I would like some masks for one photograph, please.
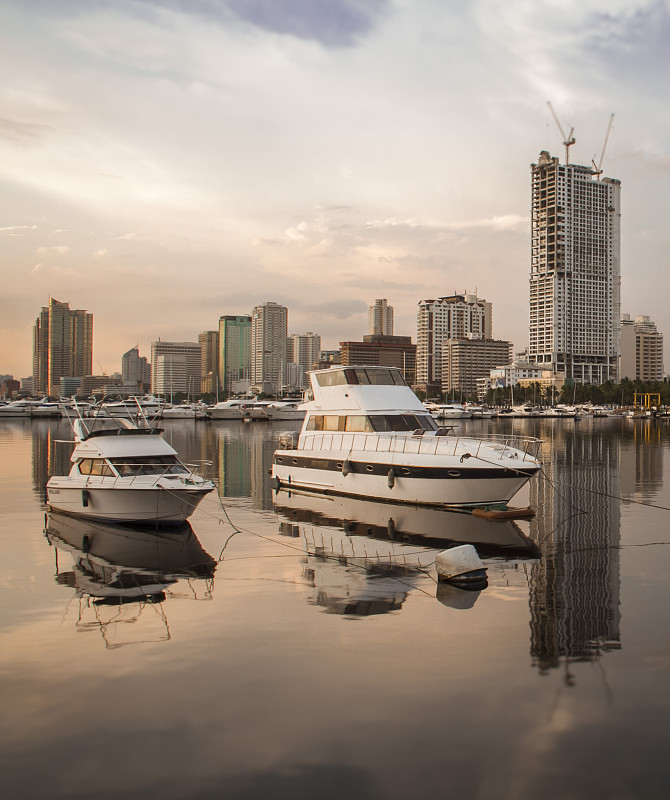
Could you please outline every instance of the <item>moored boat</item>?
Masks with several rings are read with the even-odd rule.
[[[215,488],[214,483],[199,476],[180,461],[175,450],[162,438],[160,429],[136,426],[130,420],[80,419],[73,422],[75,446],[71,457],[72,467],[68,476],[51,476],[47,483],[47,504],[50,509],[86,518],[131,523],[150,523],[160,525],[180,524],[190,516],[204,496]]]
[[[386,367],[338,367],[310,372],[314,400],[305,404],[306,416],[296,444],[290,434],[283,436],[274,454],[272,473],[275,487],[295,487],[318,492],[384,499],[423,505],[456,506],[483,506],[508,502],[541,467],[537,457],[540,441],[532,437],[506,436],[473,437],[456,435],[448,429],[440,429],[428,410],[405,383],[399,369]]]

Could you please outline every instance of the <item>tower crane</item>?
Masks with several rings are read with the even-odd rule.
[[[594,160],[592,160],[592,164],[594,169],[594,172],[600,181],[600,176],[603,172],[602,167],[605,151],[608,141],[614,117],[614,113],[612,113],[610,117],[604,141],[599,161],[597,167]]]
[[[567,137],[566,137],[555,111],[550,101],[547,101],[547,103],[561,134],[563,137],[563,144],[565,147],[565,164],[569,165],[569,149],[576,141],[573,135],[574,127],[570,128],[570,132]]]

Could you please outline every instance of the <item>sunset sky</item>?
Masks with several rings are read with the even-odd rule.
[[[662,332],[670,333],[670,235],[668,189],[670,174],[670,2],[664,0],[183,0],[0,0],[0,271],[0,372],[25,377],[32,369],[32,325],[50,296],[94,314],[94,371],[118,372],[122,353],[137,344],[148,358],[152,339],[196,340],[199,332],[217,327],[219,315],[250,313],[253,306],[271,300],[289,307],[289,333],[319,332],[325,349],[367,333],[367,306],[384,297],[395,309],[395,334],[416,336],[417,301],[469,290],[493,303],[493,336],[513,341],[517,350],[527,344],[530,231],[530,165],[544,148],[564,158],[563,138],[546,103],[550,100],[566,133],[574,126],[573,163],[599,161],[611,113],[615,115],[603,162],[604,175],[622,180],[622,312],[650,315]]]

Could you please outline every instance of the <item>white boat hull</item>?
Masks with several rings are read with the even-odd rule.
[[[507,503],[539,469],[538,463],[518,461],[515,465],[496,466],[473,458],[462,461],[455,455],[450,462],[442,456],[433,467],[430,459],[420,459],[391,453],[357,452],[349,450],[333,451],[280,450],[275,453],[272,473],[276,486],[358,497],[370,498],[422,505],[447,506],[477,506]]]
[[[50,479],[47,485],[47,504],[50,509],[92,520],[103,520],[130,523],[178,524],[188,519],[205,495],[212,491],[211,483],[202,488],[187,486],[166,488],[156,485],[145,487],[129,488],[117,480],[115,486],[91,483],[83,484],[64,477]]]

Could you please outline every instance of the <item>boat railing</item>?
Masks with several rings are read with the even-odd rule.
[[[419,434],[412,435],[323,432],[302,434],[298,443],[298,449],[344,451],[386,452],[390,453],[461,456],[467,453],[472,457],[480,457],[486,460],[508,458],[511,451],[523,453],[521,461],[538,459],[542,442],[538,438],[515,435],[494,435],[483,437],[448,435],[427,436]],[[286,443],[280,443],[280,449],[286,449]]]
[[[147,487],[148,479],[152,479],[152,485],[156,484],[164,477],[179,477],[188,482],[204,476],[196,470],[202,465],[211,467],[212,461],[202,460],[196,464],[190,463],[170,464],[166,465],[160,470],[156,469],[155,463],[149,462],[145,464],[133,462],[132,467],[134,472],[120,475],[106,474],[102,475],[98,474],[86,475],[86,487],[99,485],[101,477],[106,479],[105,485],[110,486],[109,478],[115,478],[112,486],[121,480],[124,488],[129,488],[136,482],[142,482],[143,487]],[[178,472],[172,471],[175,466],[183,467]],[[122,465],[114,465],[117,472]],[[146,466],[150,471],[142,471]]]

